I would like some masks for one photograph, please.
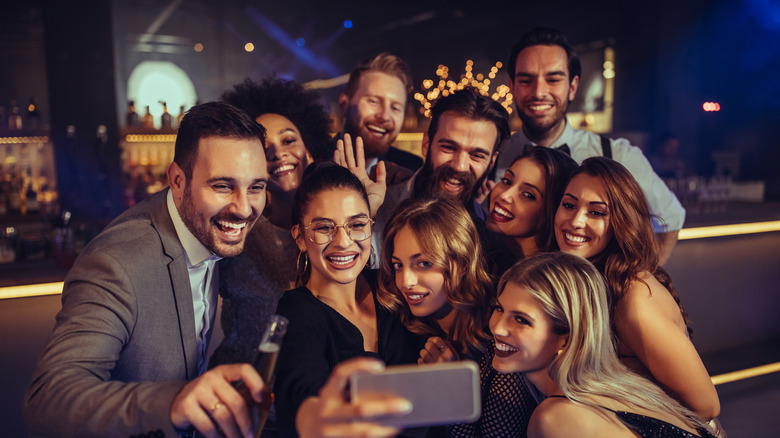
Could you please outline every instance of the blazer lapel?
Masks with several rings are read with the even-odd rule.
[[[193,301],[192,293],[186,263],[186,257],[167,208],[167,189],[159,193],[155,206],[151,211],[151,218],[153,226],[157,229],[164,249],[165,255],[169,257],[168,267],[180,329],[180,334],[186,367],[187,380],[194,379],[198,374],[197,339],[196,340]]]

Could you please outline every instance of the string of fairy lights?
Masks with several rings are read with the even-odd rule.
[[[491,94],[491,85],[503,63],[497,62],[486,75],[480,73],[474,74],[474,64],[472,60],[467,60],[463,73],[455,80],[450,77],[449,67],[440,64],[435,72],[439,80],[428,79],[422,80],[422,91],[414,94],[414,99],[420,103],[420,113],[426,117],[431,117],[431,108],[438,98],[447,96],[451,93],[469,86],[475,89],[484,96],[489,96],[503,106],[510,115],[512,111],[512,95],[508,86],[500,83]]]

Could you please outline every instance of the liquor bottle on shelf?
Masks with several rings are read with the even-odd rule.
[[[166,102],[162,100],[158,102],[163,106],[163,112],[161,116],[161,129],[172,129],[172,116],[168,111]]]
[[[154,119],[150,111],[149,105],[146,105],[145,109],[146,111],[142,119],[142,125],[144,129],[150,130],[154,129]]]
[[[182,105],[181,104],[179,113],[177,117],[177,127],[180,126],[183,116],[184,118],[185,110],[185,105]]]
[[[33,98],[30,98],[29,103],[27,109],[27,124],[29,128],[36,129],[41,126],[41,116],[37,106],[35,103]]]
[[[8,126],[10,130],[21,130],[23,126],[21,112],[16,101],[17,100],[12,100],[11,107],[8,117]]]
[[[6,183],[4,176],[0,181],[0,216],[5,216],[8,212],[8,186]],[[0,162],[0,175],[6,175],[5,170]]]
[[[32,178],[30,178],[27,187],[25,194],[25,198],[26,214],[30,215],[34,215],[39,214],[40,210],[39,207],[39,203],[37,197],[37,192],[34,190]]]
[[[12,166],[10,174],[6,176],[9,188],[8,201],[8,213],[11,215],[19,215],[22,213],[21,182],[14,168]]]
[[[133,100],[128,101],[128,110],[126,116],[126,127],[136,127],[140,125],[140,117],[135,109],[135,104]]]

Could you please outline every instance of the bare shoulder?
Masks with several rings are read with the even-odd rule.
[[[535,409],[529,422],[528,433],[528,438],[562,438],[575,436],[580,437],[598,437],[608,425],[609,421],[594,408],[562,398],[548,398]]]
[[[643,320],[661,318],[675,320],[679,318],[679,308],[671,294],[653,275],[646,271],[640,274],[630,285],[626,292],[616,304],[615,311],[616,319]]]

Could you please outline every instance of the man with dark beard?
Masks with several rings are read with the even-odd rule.
[[[480,230],[484,230],[484,216],[481,208],[474,198],[477,191],[487,177],[498,155],[500,144],[509,137],[508,113],[499,103],[469,87],[441,98],[434,104],[428,131],[423,135],[422,152],[426,158],[423,167],[408,181],[388,187],[384,202],[377,212],[373,235],[380,237],[374,241],[376,253],[381,253],[381,238],[385,226],[397,205],[406,199],[430,196],[448,196],[457,198],[464,204]]]
[[[395,184],[407,180],[422,164],[422,160],[416,155],[391,147],[401,130],[403,124],[408,94],[411,89],[411,79],[407,65],[400,57],[387,53],[380,54],[359,64],[351,73],[345,90],[339,97],[339,106],[343,121],[343,133],[349,134],[354,141],[360,136],[364,142],[367,172],[375,178],[375,165],[380,159],[385,160],[388,184]]]
[[[262,402],[264,383],[250,364],[222,365],[206,372],[206,355],[216,312],[219,258],[236,256],[242,251],[246,236],[265,206],[268,175],[263,143],[265,129],[234,106],[214,102],[193,107],[185,115],[178,130],[174,160],[166,172],[171,187],[151,196],[119,216],[87,245],[66,277],[62,298],[62,308],[26,394],[24,405],[25,417],[31,436],[173,436],[197,429],[208,436],[246,436],[252,430],[245,401],[231,384],[242,379],[255,402]]]
[[[566,118],[566,112],[577,91],[581,74],[581,65],[578,57],[560,31],[547,28],[535,28],[522,36],[513,49],[506,65],[510,80],[509,85],[523,129],[514,134],[502,147],[502,153],[497,160],[495,176],[496,182],[501,178],[517,156],[521,154],[527,145],[539,145],[559,149],[568,154],[578,163],[590,157],[603,155],[614,159],[624,165],[632,174],[642,188],[654,218],[654,226],[661,249],[661,265],[667,260],[676,244],[678,233],[684,223],[685,211],[675,196],[655,173],[640,149],[631,145],[627,139],[609,139],[591,132],[572,129]]]

